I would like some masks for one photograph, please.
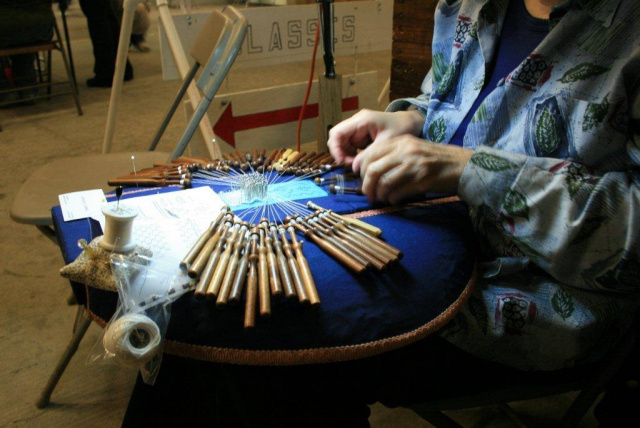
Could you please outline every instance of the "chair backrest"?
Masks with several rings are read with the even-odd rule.
[[[197,107],[173,153],[169,160],[181,156],[197,128],[200,121],[206,112],[229,70],[236,58],[246,34],[247,28],[247,19],[232,6],[227,6],[220,11],[215,11],[206,22],[193,47],[191,54],[199,64],[203,65],[203,71],[197,83],[197,87],[202,91],[204,96]],[[217,38],[217,44],[210,43]]]
[[[197,85],[208,100],[212,100],[236,58],[245,37],[247,29],[247,19],[232,6],[226,6],[221,12],[226,20],[225,25],[220,33],[218,42],[210,55],[205,62],[200,62],[204,67]],[[205,24],[205,28],[198,37],[207,37],[205,30],[209,33],[207,23],[214,17],[210,17]],[[191,54],[198,60],[195,54],[199,54],[199,49],[192,49]],[[193,48],[199,48],[198,40]]]
[[[214,10],[208,17],[198,35],[191,49],[190,54],[200,65],[205,66],[212,54],[215,48],[220,45],[226,45],[226,41],[230,35],[232,22],[221,10]]]

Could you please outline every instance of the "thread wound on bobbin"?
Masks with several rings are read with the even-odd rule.
[[[105,229],[103,237],[99,240],[99,245],[103,248],[109,251],[120,252],[128,252],[134,249],[136,245],[132,237],[133,222],[138,213],[138,209],[134,207],[122,204],[118,205],[113,203],[102,206],[102,212],[105,217]]]

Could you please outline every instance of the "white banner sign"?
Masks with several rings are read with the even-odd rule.
[[[310,60],[313,48],[318,17],[318,5],[243,8],[239,9],[248,19],[248,29],[244,43],[233,67],[258,67],[275,64]],[[353,55],[357,50],[358,54],[369,52],[390,50],[392,41],[392,22],[393,0],[378,0],[374,1],[344,2],[334,3],[334,56]],[[175,25],[181,40],[184,51],[188,53],[209,13],[201,12],[188,15],[180,14],[173,15]],[[168,81],[179,77],[163,28],[160,24],[160,35],[163,71],[163,78]],[[323,46],[320,40],[316,58],[322,59]]]

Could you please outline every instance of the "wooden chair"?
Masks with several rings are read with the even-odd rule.
[[[413,411],[425,420],[435,426],[441,428],[462,427],[442,412],[476,407],[497,406],[511,419],[520,426],[524,426],[513,409],[506,403],[531,400],[576,391],[580,391],[557,425],[561,427],[573,427],[577,425],[624,364],[638,355],[632,355],[640,330],[640,314],[636,312],[633,324],[608,354],[600,362],[573,369],[569,369],[547,372],[523,372],[508,368],[505,373],[484,372],[481,365],[476,369],[479,375],[477,379],[470,379],[467,385],[452,385],[434,392],[434,398],[429,401],[405,407]]]
[[[11,48],[0,49],[0,57],[33,53],[38,54],[42,52],[46,52],[46,79],[43,79],[39,72],[40,82],[35,84],[22,86],[0,91],[0,93],[8,93],[32,89],[47,88],[47,95],[41,95],[38,91],[32,96],[26,98],[22,98],[21,101],[49,98],[53,95],[61,95],[72,94],[79,116],[83,114],[75,81],[66,53],[61,41],[60,32],[56,22],[54,22],[54,35],[51,41],[47,42],[30,45]],[[53,82],[51,74],[52,54],[54,50],[60,52],[65,68],[67,74],[68,80],[60,82]],[[68,90],[52,94],[52,86],[68,86]],[[16,101],[7,101],[5,102],[0,102],[0,106],[14,103]],[[38,59],[38,68],[40,72],[40,62]]]
[[[58,204],[58,195],[81,190],[101,188],[105,191],[111,190],[107,183],[108,179],[127,173],[131,170],[131,157],[135,155],[137,167],[144,167],[174,158],[170,153],[152,151],[155,145],[148,152],[125,153],[109,153],[110,149],[103,146],[103,154],[61,158],[39,168],[29,177],[19,190],[12,204],[10,214],[12,219],[19,223],[34,225],[46,236],[57,244],[50,208]],[[235,58],[246,32],[246,19],[230,6],[221,11],[214,11],[202,30],[203,36],[199,37],[193,52],[198,64],[205,64],[206,78],[202,78],[205,95],[209,94],[209,103]],[[76,350],[91,322],[84,307],[80,304],[74,324],[74,335],[60,359],[36,404],[38,408],[46,407],[54,389]],[[131,31],[123,26],[122,32]],[[184,151],[185,143],[180,152]]]

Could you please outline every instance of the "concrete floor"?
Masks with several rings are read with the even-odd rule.
[[[0,309],[0,426],[70,426],[91,425],[103,427],[119,426],[135,379],[135,372],[114,366],[88,365],[87,358],[100,333],[100,327],[92,325],[53,395],[51,405],[43,410],[36,409],[34,403],[70,337],[75,308],[65,303],[70,292],[68,283],[57,274],[63,263],[59,250],[33,227],[14,223],[9,217],[11,203],[20,186],[36,168],[58,157],[100,153],[110,90],[89,88],[84,83],[92,74],[93,56],[85,20],[75,1],[68,15],[84,116],[78,117],[70,95],[57,97],[28,106],[0,110],[0,148],[6,171],[0,179],[0,235],[0,268],[2,296]],[[162,82],[157,27],[153,24],[147,38],[152,51],[148,53],[131,52],[130,58],[135,70],[135,80],[125,83],[115,138],[114,151],[144,150],[165,110],[170,104],[178,87],[178,82]],[[309,63],[299,63],[271,69],[233,71],[227,90],[236,91],[289,82],[306,81]],[[513,405],[516,411],[530,426],[546,426],[557,419],[572,397],[565,395]],[[453,412],[452,417],[469,427],[506,427],[516,425],[494,407]],[[390,410],[376,404],[370,421],[373,427],[415,427],[430,426],[408,410],[398,409]],[[358,71],[377,69],[386,81],[391,60],[388,54],[358,58]],[[168,151],[181,134],[186,122],[180,112],[167,130],[158,149]],[[54,78],[64,78],[61,59],[54,54]],[[348,71],[354,68],[348,57],[338,61]],[[582,422],[583,427],[596,426],[590,413]]]

